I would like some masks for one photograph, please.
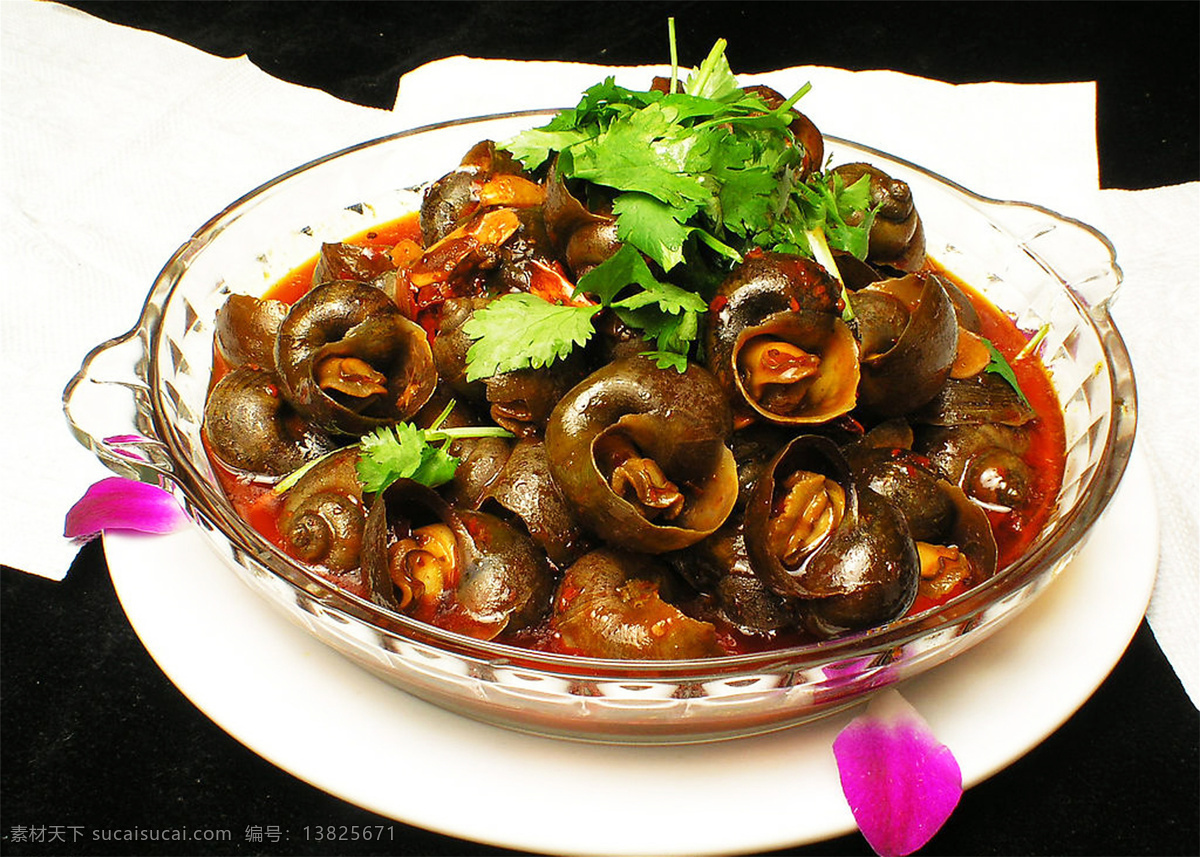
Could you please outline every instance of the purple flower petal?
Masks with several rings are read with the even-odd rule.
[[[113,448],[115,454],[137,461],[148,462],[149,458],[138,449],[125,449],[120,447],[130,446],[139,447],[144,443],[153,442],[148,438],[142,435],[132,434],[110,436],[103,438],[103,443]]]
[[[828,664],[820,668],[824,678],[814,689],[814,701],[820,703],[830,702],[860,695],[866,691],[884,687],[897,681],[895,662],[896,657],[871,656],[852,658]]]
[[[73,539],[91,539],[104,530],[130,530],[158,534],[171,532],[187,524],[188,518],[173,495],[158,486],[122,477],[109,477],[90,486],[84,496],[71,507],[66,516],[64,536]]]
[[[903,857],[922,847],[942,826],[957,805],[962,793],[961,771],[951,751],[934,737],[927,723],[897,691],[889,690],[877,695],[864,714],[856,718],[840,732],[833,745],[843,791],[861,832],[874,850],[883,857]]]
[[[103,442],[110,445],[143,443],[149,440],[146,436],[137,434],[124,434],[110,436],[103,438]]]

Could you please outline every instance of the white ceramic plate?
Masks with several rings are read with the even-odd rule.
[[[104,545],[116,590],[136,632],[163,671],[207,716],[253,751],[312,785],[381,815],[441,833],[500,846],[561,854],[724,854],[774,849],[818,841],[855,830],[841,791],[830,745],[854,712],[776,733],[713,744],[670,747],[592,745],[520,734],[468,720],[409,696],[354,666],[291,624],[239,582],[209,550],[200,533],[191,529],[167,537],[108,536]],[[1135,451],[1121,488],[1084,549],[1043,595],[992,639],[899,688],[958,757],[966,786],[978,783],[1026,753],[1061,725],[1098,687],[1125,650],[1148,604],[1157,564],[1157,521],[1147,467]],[[337,749],[311,738],[324,724],[349,722],[357,728],[338,732]]]

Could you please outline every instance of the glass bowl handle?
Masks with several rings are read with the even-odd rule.
[[[161,483],[164,477],[175,482],[175,470],[166,448],[153,423],[150,387],[147,379],[149,334],[143,324],[127,333],[100,344],[90,351],[84,359],[80,369],[67,385],[63,394],[63,407],[69,427],[78,441],[96,454],[102,463],[120,475],[152,483]]]
[[[1106,236],[1091,226],[1032,204],[989,201],[986,205],[987,216],[1005,229],[1036,262],[1070,289],[1091,309],[1106,310],[1116,297],[1123,278],[1122,272],[1116,261],[1116,251]]]

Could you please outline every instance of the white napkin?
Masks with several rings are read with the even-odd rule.
[[[1200,532],[1197,521],[1200,445],[1200,365],[1195,344],[1200,324],[1200,183],[1192,183],[1148,191],[1103,190],[1092,224],[1104,232],[1117,249],[1125,280],[1112,313],[1130,352],[1138,387],[1139,406],[1138,449],[1146,455],[1156,492],[1160,523],[1160,554],[1158,577],[1147,615],[1152,630],[1192,700],[1200,708]]]
[[[297,164],[364,139],[439,120],[525,108],[573,105],[584,88],[610,73],[626,84],[641,86],[654,70],[451,58],[428,64],[402,77],[394,113],[346,104],[318,91],[281,83],[242,59],[222,60],[156,35],[107,24],[71,9],[47,3],[5,2],[0,23],[0,89],[3,93],[3,226],[0,262],[6,297],[0,323],[0,357],[8,367],[37,367],[25,377],[11,370],[1,375],[0,456],[6,489],[0,497],[0,562],[54,579],[63,577],[77,549],[61,537],[64,512],[106,469],[72,440],[61,411],[60,392],[90,346],[129,329],[160,266],[192,231],[240,194]],[[1184,439],[1182,427],[1194,425],[1195,407],[1156,390],[1164,363],[1195,384],[1195,357],[1184,357],[1186,312],[1154,316],[1139,294],[1156,289],[1158,277],[1175,286],[1195,321],[1197,185],[1128,194],[1097,191],[1094,84],[956,86],[885,71],[858,72],[806,67],[747,77],[789,93],[809,80],[814,88],[801,104],[825,132],[894,152],[988,196],[1032,200],[1084,221],[1112,227],[1126,273],[1131,343],[1142,384],[1142,439],[1163,482],[1164,562],[1150,618],[1162,644],[1196,700],[1196,526],[1189,487],[1195,483],[1195,444]],[[1178,447],[1189,460],[1183,468],[1166,456]],[[1133,219],[1146,210],[1154,216],[1153,228]]]
[[[91,347],[132,327],[158,270],[191,233],[243,193],[297,165],[343,147],[398,130],[392,113],[348,104],[319,91],[283,83],[254,67],[246,58],[219,59],[162,36],[109,24],[70,8],[47,3],[4,2],[0,36],[0,89],[3,93],[2,165],[3,193],[0,268],[5,297],[0,323],[0,358],[4,364],[0,434],[4,490],[0,495],[0,562],[48,577],[63,578],[78,547],[62,538],[64,513],[92,482],[110,473],[68,433],[61,405],[61,392]]]

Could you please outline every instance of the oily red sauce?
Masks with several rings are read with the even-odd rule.
[[[1025,553],[1041,530],[1052,510],[1061,482],[1065,465],[1065,427],[1058,399],[1045,369],[1035,354],[1015,359],[1033,335],[1020,332],[1010,319],[981,298],[978,302],[983,333],[1008,360],[1027,399],[1038,416],[1033,422],[1029,449],[1022,458],[1030,467],[1034,481],[1031,487],[1031,501],[1026,508],[1007,515],[993,513],[989,514],[999,547],[999,566],[1004,567]]]
[[[1041,531],[1053,509],[1065,467],[1065,428],[1059,402],[1047,372],[1036,354],[1017,359],[1035,333],[1020,331],[1009,317],[968,284],[931,262],[927,267],[953,282],[967,295],[979,315],[982,335],[990,340],[1011,366],[1021,389],[1037,416],[1030,424],[1030,446],[1021,459],[1030,467],[1029,501],[1026,506],[1008,513],[987,512],[997,544],[999,569],[1006,567],[1025,553]],[[916,614],[960,595],[967,588],[961,583],[939,598],[917,597],[908,615]]]
[[[380,252],[386,252],[406,239],[420,243],[421,235],[418,214],[414,212],[389,223],[371,229],[346,239],[345,243],[372,248]],[[308,291],[312,283],[312,275],[317,263],[317,256],[282,277],[263,295],[264,299],[278,300],[290,306]]]
[[[953,281],[969,298],[980,316],[981,332],[1009,362],[1024,394],[1038,416],[1030,424],[1030,447],[1023,457],[1034,478],[1027,506],[1009,513],[988,513],[997,542],[1000,569],[1021,556],[1032,544],[1052,511],[1064,469],[1065,430],[1058,400],[1046,371],[1035,355],[1016,360],[1034,333],[1019,330],[1012,320],[968,284],[931,262],[926,268]],[[226,467],[208,450],[217,478],[237,513],[269,542],[287,551],[277,525],[283,500],[264,482],[249,482]],[[813,642],[803,631],[791,631],[772,637],[749,637],[728,624],[701,597],[684,606],[687,613],[714,623],[719,644],[730,654],[758,652]],[[372,247],[384,253],[403,240],[421,241],[418,217],[415,213],[347,239],[345,243]],[[315,257],[284,276],[263,295],[291,305],[309,290],[317,261]],[[570,654],[554,631],[545,624],[501,636],[499,640],[527,649]],[[334,573],[318,569],[333,585],[365,598],[370,598],[357,572]],[[908,615],[923,611],[960,595],[966,588],[961,584],[936,600],[919,595]],[[211,383],[215,384],[228,369],[215,350]],[[438,624],[455,624],[452,616],[441,616]]]
[[[1030,467],[1033,482],[1030,491],[1031,502],[1024,508],[1008,514],[988,512],[999,548],[999,566],[1003,567],[1020,557],[1031,545],[1049,516],[1060,486],[1065,464],[1065,428],[1058,399],[1045,368],[1035,354],[1016,359],[1036,332],[1023,332],[1016,327],[1012,320],[968,285],[939,269],[939,274],[953,280],[971,299],[980,317],[982,334],[1002,353],[1012,368],[1021,389],[1037,416],[1031,423],[1030,446],[1023,459]]]

